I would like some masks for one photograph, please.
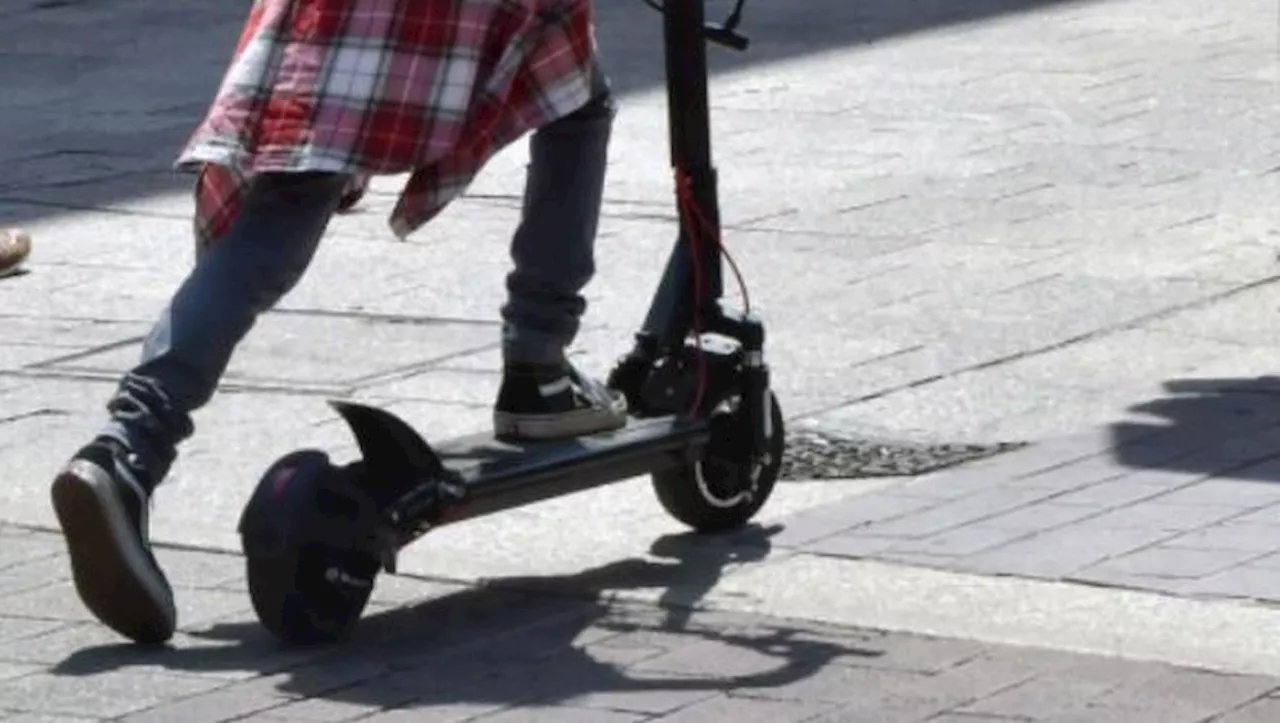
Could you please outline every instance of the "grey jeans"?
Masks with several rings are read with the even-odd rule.
[[[177,445],[193,433],[192,413],[210,400],[235,350],[261,313],[273,307],[303,276],[338,204],[348,176],[328,173],[268,174],[256,176],[233,228],[209,253],[198,255],[194,267],[146,337],[140,363],[127,374],[107,406],[111,418],[103,434],[116,439],[137,453],[156,483],[164,477],[175,458]],[[501,307],[503,356],[507,362],[558,363],[577,332],[586,303],[580,293],[594,274],[594,246],[601,204],[614,107],[606,78],[597,71],[593,99],[582,109],[533,133],[522,217],[510,244],[514,268],[507,278],[507,302]]]

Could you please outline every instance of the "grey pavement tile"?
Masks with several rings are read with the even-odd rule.
[[[939,489],[945,489],[953,484],[973,481],[975,488],[1002,483],[1012,479],[1027,479],[1052,473],[1069,466],[1078,465],[1088,465],[1105,461],[1101,456],[1108,447],[1108,440],[1096,433],[1082,433],[1038,441],[1024,448],[995,457],[922,477],[921,483],[940,482]]]
[[[69,562],[63,550],[59,549],[48,554],[34,555],[22,561],[14,563],[0,571],[0,596],[6,596],[28,591],[69,580],[71,576]]]
[[[903,539],[896,537],[879,537],[861,534],[856,530],[840,533],[825,537],[801,546],[802,550],[807,553],[840,557],[859,558],[875,557],[888,551]]]
[[[1248,563],[1250,567],[1274,570],[1280,571],[1280,554],[1273,551],[1254,558],[1250,559]],[[1274,537],[1269,535],[1268,539],[1274,541]]]
[[[977,493],[887,521],[868,525],[859,531],[872,536],[887,536],[907,538],[923,538],[980,520],[1008,512],[1051,496],[1050,492],[1033,489],[1001,489]]]
[[[366,660],[354,657],[349,660],[343,657],[312,661],[278,672],[273,672],[235,683],[236,689],[252,695],[268,695],[295,700],[332,695],[336,692],[375,680],[382,680],[390,671],[386,663]],[[199,667],[192,665],[192,671],[199,671]]]
[[[20,647],[16,645],[17,641],[45,634],[71,624],[59,621],[41,620],[26,618],[0,617],[0,656],[9,659],[8,651]]]
[[[64,581],[45,585],[37,588],[11,594],[0,598],[0,615],[16,617],[73,622],[84,622],[92,620],[92,616],[83,606],[70,581]]]
[[[1184,597],[1194,595],[1200,578],[1192,578],[1147,575],[1099,565],[1063,576],[1065,581],[1114,588],[1155,592]]]
[[[224,554],[213,554],[207,551],[175,549],[171,547],[159,546],[155,549],[155,556],[175,589],[220,588],[228,582],[242,578],[245,573],[245,560],[240,555]]]
[[[832,711],[837,706],[831,703],[796,701],[777,701],[762,697],[734,696],[718,697],[691,705],[676,712],[652,720],[668,723],[704,723],[712,721],[732,721],[744,723],[799,723],[810,720],[815,716]]]
[[[1204,453],[1212,459],[1230,463],[1241,468],[1257,467],[1280,455],[1280,428],[1275,426],[1224,439],[1207,448]]]
[[[1168,485],[1155,483],[1140,483],[1122,477],[1083,487],[1053,498],[1052,503],[1064,505],[1079,505],[1104,509],[1120,507],[1159,496],[1169,491]]]
[[[407,691],[391,692],[376,688],[376,682],[343,690],[327,696],[296,700],[277,700],[284,705],[272,709],[271,714],[293,721],[308,721],[312,723],[336,723],[364,718],[408,703],[415,697]]]
[[[1125,685],[1095,699],[1096,704],[1106,707],[1143,709],[1160,708],[1179,715],[1198,712],[1202,717],[1224,713],[1276,690],[1277,685],[1274,679],[1243,675],[1237,675],[1180,669],[1171,669],[1156,677],[1130,685]]]
[[[1251,561],[1259,557],[1260,553],[1250,551],[1228,550],[1201,550],[1185,548],[1174,548],[1161,545],[1114,557],[1082,571],[1078,575],[1088,576],[1093,573],[1115,573],[1162,578],[1177,578],[1190,579],[1206,577]]]
[[[985,519],[978,523],[984,526],[1008,530],[1029,531],[1043,531],[1060,527],[1084,520],[1101,512],[1100,508],[1081,505],[1060,503],[1060,497],[1053,497],[1046,501],[1038,502],[1015,509],[1009,512]]]
[[[944,713],[940,715],[934,715],[924,723],[1023,723],[1028,718],[1011,718],[1006,715],[983,715],[979,713]]]
[[[1143,488],[1149,488],[1161,487],[1167,490],[1176,489],[1209,478],[1211,474],[1219,470],[1218,466],[1214,464],[1214,469],[1206,471],[1199,469],[1195,464],[1184,468],[1176,466],[1166,467],[1156,466],[1148,468],[1137,464],[1127,476],[1116,479],[1116,482]]]
[[[771,538],[771,543],[780,547],[799,547],[861,525],[882,520],[891,520],[942,504],[939,500],[897,494],[893,491],[883,491],[849,497],[843,500],[802,511],[786,517],[781,522],[783,529]]]
[[[484,723],[638,723],[642,721],[657,720],[649,716],[640,714],[563,706],[553,707],[520,707],[508,709],[476,719]],[[376,717],[368,720],[378,723],[392,723],[392,721]],[[434,717],[424,719],[434,721]],[[425,720],[420,717],[412,720]]]
[[[102,719],[96,718],[74,716],[69,716],[35,713],[17,713],[0,718],[5,723],[93,723]]]
[[[835,657],[832,662],[859,667],[880,668],[933,675],[962,665],[983,655],[986,646],[975,641],[968,640],[937,638],[900,634],[883,634],[862,643],[863,647],[876,650],[876,656],[863,653]]]
[[[715,682],[680,678],[675,680],[637,681],[615,687],[604,686],[600,689],[573,694],[562,697],[558,695],[550,698],[539,698],[534,701],[534,705],[563,704],[577,708],[651,715],[662,715],[695,705],[722,690]]]
[[[1233,519],[1231,522],[1241,524],[1254,524],[1274,526],[1280,526],[1280,504],[1273,504],[1254,510],[1245,513]]]
[[[456,703],[430,702],[420,703],[412,702],[404,706],[382,711],[361,719],[362,723],[417,723],[421,722],[438,723],[461,723],[465,721],[483,720],[482,716],[502,711],[504,706],[492,704],[460,702]],[[598,711],[584,711],[568,712],[562,707],[548,709],[552,715],[559,713],[586,715],[584,714],[602,715],[607,722],[609,716],[614,716],[620,721],[631,721],[647,717],[627,714]],[[289,718],[282,716],[268,715],[261,718],[272,723],[306,723],[303,719]],[[541,709],[535,709],[530,715],[540,715]],[[597,720],[597,718],[587,718],[583,720]]]
[[[220,682],[185,676],[150,673],[125,669],[84,676],[62,676],[51,673],[40,673],[0,683],[0,706],[27,712],[64,714],[87,717],[116,717],[146,709],[175,698],[198,694],[221,686]]]
[[[1162,541],[1170,536],[1170,532],[1145,528],[1115,529],[1075,525],[1057,529],[963,558],[960,564],[967,569],[984,572],[1055,578],[1071,574],[1107,559],[1126,554]]]
[[[1185,588],[1188,594],[1262,600],[1273,602],[1280,601],[1280,572],[1276,568],[1250,565],[1240,565],[1197,580]]]
[[[13,566],[34,561],[38,559],[45,559],[62,553],[63,549],[61,540],[57,538],[50,538],[43,535],[27,535],[18,537],[8,537],[0,540],[0,576],[7,577],[11,574],[9,570]]]
[[[988,524],[984,522],[978,522],[920,539],[900,541],[883,551],[888,554],[907,553],[934,556],[964,556],[973,555],[1003,545],[1012,543],[1019,539],[1033,535],[1033,531],[1003,527]]]
[[[1084,488],[1125,475],[1129,470],[1104,453],[1015,478],[1010,484],[1018,487],[1029,488],[1049,488],[1063,492]]]
[[[970,713],[1003,717],[1007,719],[1041,720],[1080,709],[1096,698],[1111,691],[1117,684],[1098,681],[1088,681],[1074,680],[1067,676],[1054,675],[1034,679],[985,697],[956,709],[956,713]]]
[[[1214,719],[1214,723],[1272,723],[1280,719],[1280,699],[1274,698],[1261,698],[1248,703],[1225,714],[1220,717]]]
[[[1168,492],[1154,501],[1167,504],[1212,505],[1229,505],[1247,508],[1261,508],[1280,503],[1280,484],[1257,481],[1230,479],[1208,479]]]
[[[4,662],[0,660],[0,681],[8,680],[22,677],[31,674],[39,672],[44,669],[40,666],[21,663]]]
[[[183,723],[219,723],[247,717],[254,719],[262,712],[285,705],[288,701],[279,697],[259,692],[246,693],[233,685],[208,692],[163,703],[139,712],[127,715],[119,719],[120,723],[169,723],[179,721]]]
[[[1155,530],[1173,532],[1185,532],[1216,524],[1245,514],[1249,509],[1224,504],[1163,504],[1156,498],[1148,501],[1141,501],[1105,512],[1079,524],[1076,529]]]
[[[757,681],[763,687],[767,687],[771,678],[786,678],[823,665],[839,656],[847,661],[862,657],[870,659],[878,656],[878,651],[840,644],[817,637],[801,640],[794,639],[784,632],[781,637],[725,634],[715,635],[710,639],[693,642],[661,656],[651,658],[630,667],[628,671],[677,673],[690,676],[704,676],[717,678],[740,689],[750,687]]]
[[[1264,553],[1280,552],[1280,526],[1238,521],[1241,517],[1219,524],[1201,528],[1165,541],[1164,546],[1171,548],[1182,548],[1198,550],[1225,550]],[[1265,564],[1266,557],[1254,561],[1254,564]]]

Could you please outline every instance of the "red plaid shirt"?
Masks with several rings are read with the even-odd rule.
[[[522,135],[578,109],[589,99],[594,52],[589,0],[255,0],[229,68],[210,110],[178,160],[178,168],[199,171],[196,187],[196,235],[201,244],[213,243],[231,227],[252,174],[269,171],[333,171],[353,174],[363,184],[369,175],[411,173],[391,216],[391,228],[401,239],[430,220],[463,191],[493,154]]]

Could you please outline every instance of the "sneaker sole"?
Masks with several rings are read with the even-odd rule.
[[[569,438],[618,430],[626,426],[627,418],[625,414],[614,417],[604,417],[598,409],[585,409],[551,417],[536,415],[523,415],[497,412],[494,417],[495,433],[497,437],[528,440],[549,440]]]
[[[67,544],[75,587],[86,607],[103,623],[118,633],[139,643],[152,644],[164,643],[173,636],[176,616],[172,596],[167,584],[151,564],[145,551],[133,538],[128,517],[108,475],[95,465],[74,460],[55,480],[52,490],[53,505]]]

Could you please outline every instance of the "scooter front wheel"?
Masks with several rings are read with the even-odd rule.
[[[675,519],[701,533],[723,532],[741,528],[755,516],[770,497],[779,476],[785,444],[784,420],[776,398],[770,393],[771,435],[768,441],[766,456],[752,459],[747,441],[742,433],[753,420],[742,420],[738,411],[726,413],[713,421],[713,437],[704,458],[692,463],[653,474],[652,481],[659,503]]]

